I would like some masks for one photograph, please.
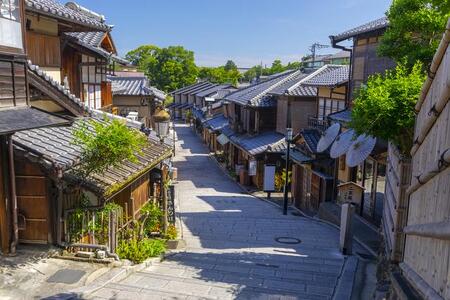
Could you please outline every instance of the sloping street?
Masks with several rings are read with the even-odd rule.
[[[178,212],[182,221],[181,236],[187,243],[187,249],[170,256],[163,262],[131,275],[118,283],[111,284],[93,294],[93,298],[138,299],[196,299],[200,298],[215,299],[330,299],[335,292],[346,260],[338,251],[338,231],[321,223],[305,218],[292,215],[283,216],[280,209],[268,203],[243,193],[237,184],[227,177],[209,156],[206,147],[187,125],[177,125],[178,140],[175,164],[179,173],[177,188],[178,200]]]

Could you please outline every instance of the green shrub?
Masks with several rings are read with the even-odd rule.
[[[140,240],[134,239],[129,240],[124,240],[120,241],[116,251],[121,259],[127,259],[135,263],[140,263],[151,257],[156,257],[165,252],[166,248],[165,242],[163,240],[155,239],[144,239]]]
[[[166,238],[170,240],[175,240],[177,238],[178,232],[177,234],[177,229],[175,225],[172,224],[168,226],[167,231]]]
[[[141,220],[144,224],[144,231],[145,235],[149,236],[152,232],[160,232],[161,228],[162,219],[163,215],[163,211],[155,204],[151,202],[147,202],[141,209]]]

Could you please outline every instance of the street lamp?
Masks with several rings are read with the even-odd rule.
[[[289,171],[290,153],[290,146],[293,140],[293,133],[292,128],[287,128],[286,131],[286,139],[287,147],[286,164],[285,175],[284,192],[283,211],[283,215],[287,215],[288,203],[288,181],[289,177],[288,175]]]
[[[170,116],[168,112],[161,108],[153,117],[155,124],[155,130],[158,137],[160,138],[161,142],[163,142],[165,137],[167,137],[169,133],[170,121]]]

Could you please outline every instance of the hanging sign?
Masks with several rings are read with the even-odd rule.
[[[257,161],[254,159],[253,159],[249,161],[249,174],[247,175],[252,176],[256,176],[257,172]]]
[[[264,184],[263,188],[265,192],[271,192],[275,191],[275,174],[276,166],[272,165],[265,165],[264,168]]]

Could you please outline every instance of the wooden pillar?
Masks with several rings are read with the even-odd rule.
[[[168,222],[168,201],[167,196],[168,190],[168,184],[169,176],[167,167],[163,167],[162,170],[162,179],[163,183],[162,187],[163,187],[162,191],[163,209],[163,232],[165,236],[167,234]]]
[[[7,187],[6,176],[7,165],[6,150],[6,139],[3,135],[0,138],[0,237],[1,247],[3,254],[9,254],[9,250],[10,234],[8,222],[8,207],[7,203],[8,199],[6,185]]]

